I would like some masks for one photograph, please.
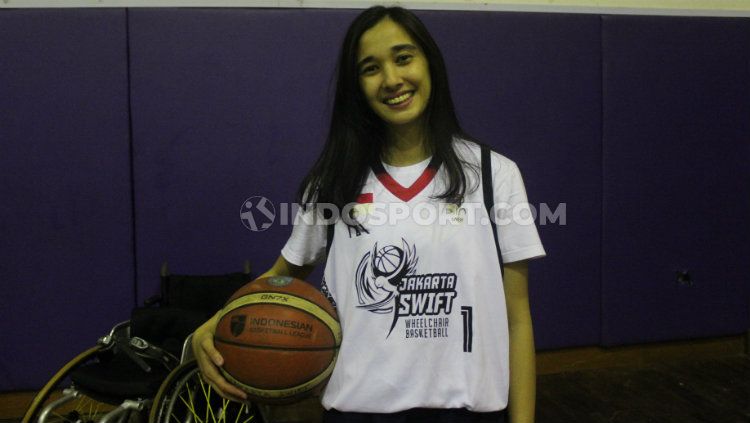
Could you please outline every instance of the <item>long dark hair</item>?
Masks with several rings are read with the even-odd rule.
[[[431,95],[424,113],[425,133],[429,142],[426,147],[431,154],[442,162],[448,176],[447,190],[435,197],[457,204],[461,204],[466,188],[466,177],[462,169],[461,161],[453,149],[453,138],[457,136],[467,139],[472,139],[460,128],[450,93],[446,68],[441,52],[424,25],[414,14],[400,7],[375,6],[364,11],[351,23],[341,48],[336,71],[336,88],[328,139],[320,155],[310,171],[300,184],[297,194],[297,202],[301,204],[331,203],[342,209],[347,204],[355,201],[366,180],[371,165],[379,161],[388,139],[387,126],[369,106],[360,88],[357,66],[357,53],[361,35],[385,17],[389,17],[406,30],[423,51],[428,62],[432,86]]]

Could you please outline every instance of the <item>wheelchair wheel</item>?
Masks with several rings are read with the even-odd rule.
[[[224,399],[213,390],[210,385],[202,380],[196,361],[190,361],[182,364],[172,371],[162,385],[153,401],[149,416],[149,423],[262,423],[262,419],[256,408],[248,403],[240,403]]]
[[[88,361],[102,350],[101,346],[97,345],[81,353],[60,369],[39,392],[32,401],[22,420],[23,423],[35,423],[41,420],[48,423],[60,423],[93,422],[110,411],[116,408],[116,406],[95,399],[71,387],[60,392],[67,382],[69,374],[80,365]]]

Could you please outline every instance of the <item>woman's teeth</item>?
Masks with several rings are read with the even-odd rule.
[[[413,92],[409,92],[402,95],[401,96],[386,100],[386,104],[393,105],[399,104],[399,103],[403,102],[412,96]]]

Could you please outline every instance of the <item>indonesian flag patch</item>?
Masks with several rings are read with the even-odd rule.
[[[374,197],[373,193],[363,193],[358,196],[357,200],[357,204],[353,207],[353,211],[354,217],[359,216],[363,216],[367,215],[373,211],[374,207]]]

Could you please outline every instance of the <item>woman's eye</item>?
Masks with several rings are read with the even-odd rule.
[[[374,65],[369,65],[371,66],[366,66],[362,68],[361,67],[360,74],[366,74],[371,73],[377,69],[378,68]]]
[[[396,61],[397,63],[402,64],[407,63],[411,60],[412,56],[413,55],[403,54],[405,55],[401,55],[397,56]]]

